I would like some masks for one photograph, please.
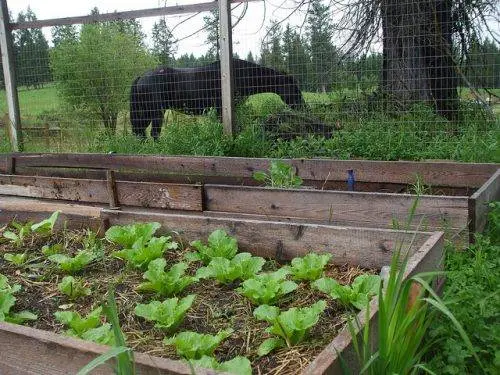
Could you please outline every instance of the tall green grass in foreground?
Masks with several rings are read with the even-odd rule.
[[[361,331],[361,338],[356,334],[360,323],[356,316],[348,322],[358,360],[359,374],[380,375],[397,375],[417,374],[421,372],[434,373],[423,362],[424,355],[430,351],[438,339],[431,339],[427,337],[430,325],[440,316],[447,321],[449,329],[453,331],[460,339],[465,349],[475,360],[479,369],[484,369],[483,365],[464,329],[453,313],[433,290],[430,284],[431,280],[442,272],[431,272],[415,275],[405,280],[404,276],[409,258],[409,251],[399,246],[393,255],[388,277],[380,287],[378,295],[378,312],[374,329],[370,321],[369,306],[366,311],[365,324]],[[418,196],[409,214],[408,224],[411,223],[418,201]],[[350,370],[342,361],[344,373],[351,374]],[[374,342],[377,347],[376,351],[372,346]]]

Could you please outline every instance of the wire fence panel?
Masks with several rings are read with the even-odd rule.
[[[152,8],[144,18],[121,19],[120,15],[140,9],[122,9],[111,0],[94,9],[89,0],[87,12],[102,20],[94,22],[83,18],[84,24],[71,24],[66,20],[56,27],[24,28],[25,22],[39,22],[37,18],[58,18],[44,7],[30,8],[25,4],[10,4],[16,72],[23,130],[28,150],[149,152],[254,156],[321,156],[345,158],[400,159],[457,159],[467,161],[499,161],[498,147],[500,100],[500,48],[498,40],[498,10],[493,1],[484,0],[474,3],[462,1],[331,0],[237,2],[232,4],[233,44],[233,80],[236,109],[234,138],[230,139],[223,133],[220,57],[220,24],[216,3],[200,7],[192,1],[176,6],[182,14],[157,15],[166,4],[159,0],[144,1],[140,6]],[[6,102],[3,96],[0,102],[3,125],[8,121]],[[5,151],[10,147],[3,136],[0,149]],[[101,14],[114,11],[118,6],[116,17]],[[184,5],[197,7],[190,12]]]

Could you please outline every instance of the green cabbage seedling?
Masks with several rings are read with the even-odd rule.
[[[166,260],[163,258],[159,258],[150,262],[148,266],[148,271],[145,272],[143,276],[148,282],[141,283],[138,287],[138,291],[154,291],[159,295],[168,297],[180,293],[188,286],[198,280],[194,277],[184,275],[188,265],[185,263],[178,263],[172,266],[168,272],[164,271],[166,264]]]
[[[198,278],[216,278],[220,283],[227,284],[231,283],[238,279],[241,280],[246,280],[255,276],[262,268],[265,263],[265,259],[260,257],[254,257],[249,253],[239,253],[231,260],[224,258],[216,257],[211,260],[208,266],[199,268],[196,274]]]
[[[199,359],[205,356],[212,356],[214,351],[223,340],[231,336],[234,330],[230,329],[219,331],[216,335],[204,334],[188,331],[179,333],[173,337],[164,339],[164,344],[169,345],[175,345],[177,352],[177,354],[187,359]]]
[[[220,257],[228,259],[232,259],[237,254],[238,248],[236,239],[227,235],[226,231],[219,229],[211,233],[208,238],[208,244],[204,246],[200,240],[194,241],[190,244],[198,251],[195,253],[190,253],[186,254],[187,260],[194,261],[200,260],[207,265],[214,257]]]
[[[310,253],[302,257],[298,257],[293,259],[289,268],[291,272],[293,280],[305,280],[312,281],[320,278],[323,274],[324,267],[325,267],[333,255],[329,254],[322,254]]]

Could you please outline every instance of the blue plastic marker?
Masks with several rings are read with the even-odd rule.
[[[348,172],[348,180],[347,178],[348,191],[354,191],[355,182],[354,171],[351,169],[350,169],[346,172]]]

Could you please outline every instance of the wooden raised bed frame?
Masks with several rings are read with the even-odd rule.
[[[95,229],[104,229],[109,225],[130,223],[136,221],[159,221],[162,226],[178,232],[185,241],[201,238],[205,239],[213,229],[222,228],[238,238],[239,246],[242,251],[250,251],[256,255],[286,260],[310,251],[330,251],[336,263],[358,265],[370,267],[381,267],[389,264],[392,253],[399,242],[412,251],[406,275],[440,269],[443,253],[443,233],[406,232],[389,230],[345,227],[305,223],[266,221],[236,217],[215,217],[199,214],[174,214],[152,209],[112,210],[95,206],[47,202],[29,198],[8,197],[0,201],[0,222],[5,223],[15,217],[19,219],[42,219],[56,209],[61,211],[61,218],[66,219],[68,227],[90,226]],[[26,375],[35,373],[39,375],[58,375],[74,373],[98,355],[106,351],[107,347],[27,327],[0,322],[0,374],[5,375]],[[354,352],[349,332],[345,328],[316,358],[301,374],[340,374],[340,363],[336,350],[342,353],[343,358],[354,368]],[[139,374],[191,374],[189,367],[182,362],[140,354],[135,356]],[[375,298],[371,303],[371,320],[377,315],[377,302]],[[112,374],[110,367],[102,366],[93,374]],[[215,374],[215,371],[197,371],[197,374]],[[359,317],[363,323],[366,315],[361,311]]]
[[[450,238],[463,243],[473,240],[473,233],[482,231],[486,222],[487,202],[500,199],[500,164],[483,164],[444,162],[415,162],[349,161],[318,159],[291,159],[286,161],[294,166],[305,185],[313,186],[317,189],[271,189],[259,186],[252,178],[253,171],[268,169],[270,159],[214,157],[139,156],[111,154],[2,154],[0,160],[0,193],[51,199],[64,199],[79,202],[108,203],[112,205],[151,207],[178,210],[200,211],[219,216],[239,214],[261,219],[284,221],[290,220],[342,225],[381,228],[392,228],[394,221],[403,223],[407,220],[408,212],[415,199],[416,195],[399,193],[415,182],[417,176],[444,195],[421,195],[412,228],[420,230],[444,230]],[[356,192],[345,191],[347,169],[353,169],[356,177]],[[114,186],[109,179],[118,181]]]

